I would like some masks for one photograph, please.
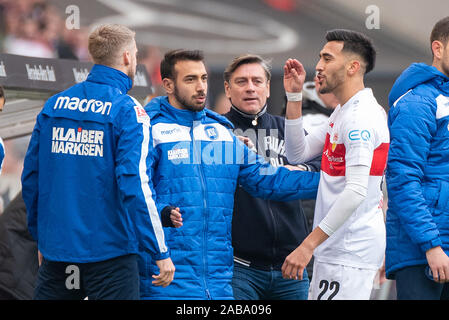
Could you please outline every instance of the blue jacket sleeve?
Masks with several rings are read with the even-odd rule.
[[[3,162],[5,155],[5,150],[3,141],[0,136],[0,174],[2,169],[3,163]]]
[[[39,162],[38,158],[39,154],[39,142],[40,130],[42,115],[39,114],[36,121],[24,161],[24,166],[21,177],[22,187],[22,194],[27,210],[27,222],[29,231],[34,240],[38,242],[38,227],[37,220],[38,198],[38,192],[39,188],[38,184],[39,166]]]
[[[155,260],[161,260],[169,257],[169,251],[167,247],[159,213],[155,203],[156,196],[151,181],[151,175],[152,157],[153,149],[150,137],[150,120],[148,116],[140,105],[136,105],[121,114],[117,128],[118,132],[118,140],[116,152],[116,176],[119,188],[123,201],[132,221],[134,222],[140,244],[143,250],[150,253]]]
[[[394,107],[390,108],[388,121],[390,132],[390,145],[387,165],[386,178],[389,199],[388,204],[390,211],[395,213],[412,241],[419,246],[423,252],[433,247],[441,245],[441,241],[439,237],[439,232],[426,203],[422,187],[425,167],[432,137],[436,133],[435,109],[427,99],[414,94],[410,94],[405,97]]]
[[[320,155],[315,158],[303,164],[307,166],[308,171],[319,172],[321,167],[321,161],[322,156]]]
[[[234,136],[237,160],[240,165],[239,182],[247,192],[256,197],[278,201],[288,201],[300,199],[315,199],[319,181],[320,172],[298,171],[299,170],[291,171],[283,167],[274,168],[260,156],[246,147],[239,139]]]
[[[176,208],[175,206],[167,203],[162,202],[157,196],[156,199],[156,207],[159,214],[161,218],[162,226],[165,227],[174,227],[174,226],[170,218],[171,210]],[[154,179],[155,175],[156,165],[158,164],[160,155],[156,147],[151,154],[150,180],[151,188],[154,189],[155,183]],[[154,144],[152,138],[150,140],[150,145]],[[150,130],[151,132],[151,127]]]

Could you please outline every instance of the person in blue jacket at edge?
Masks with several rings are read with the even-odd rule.
[[[2,168],[3,162],[5,155],[5,150],[3,141],[1,137],[0,138],[0,174]],[[6,101],[6,99],[3,87],[1,85],[0,88],[0,112],[2,111]]]
[[[90,300],[103,299],[140,299],[137,253],[142,249],[157,262],[154,270],[154,285],[167,286],[172,281],[175,269],[169,255],[159,215],[154,204],[154,193],[149,186],[150,148],[150,119],[139,102],[126,93],[131,89],[136,69],[136,49],[135,33],[123,25],[101,25],[89,35],[89,51],[95,63],[87,79],[50,98],[46,103],[37,118],[25,159],[22,176],[23,196],[27,209],[28,229],[38,244],[38,248],[43,257],[39,270],[34,299],[82,299],[87,296]]]
[[[283,167],[275,168],[251,150],[232,133],[233,125],[224,117],[205,108],[207,93],[207,73],[202,52],[198,50],[181,50],[168,51],[161,63],[161,75],[167,96],[156,97],[144,107],[152,121],[151,132],[153,141],[152,180],[157,197],[156,202],[164,226],[178,226],[164,228],[167,241],[176,270],[176,276],[170,286],[164,288],[153,286],[150,281],[155,267],[153,258],[147,254],[140,254],[141,299],[234,299],[231,283],[233,268],[233,255],[231,228],[235,192],[237,185],[241,185],[253,196],[280,201],[315,197],[320,175],[315,172],[291,171]],[[179,219],[171,220],[170,215],[178,215]]]
[[[386,278],[396,279],[397,299],[405,299],[436,300],[449,298],[449,212],[449,16],[440,20],[433,28],[430,39],[433,61],[431,66],[421,63],[414,63],[400,75],[394,84],[389,96],[389,124],[391,139],[386,176],[386,181],[389,199],[386,226],[387,237],[386,256]]]

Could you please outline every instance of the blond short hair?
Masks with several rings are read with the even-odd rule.
[[[120,63],[119,58],[124,49],[131,45],[135,37],[135,32],[125,26],[117,24],[107,24],[99,26],[89,34],[88,44],[88,49],[94,63],[110,66],[115,66]]]

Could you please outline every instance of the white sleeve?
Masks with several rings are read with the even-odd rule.
[[[319,227],[329,236],[330,236],[341,227],[344,223],[365,199],[367,195],[370,167],[362,165],[356,165],[354,166],[350,166],[346,168],[346,182],[344,190],[338,197],[334,204],[329,211],[325,218],[320,222]]]
[[[327,130],[327,123],[319,128],[315,131],[311,132],[306,135],[303,126],[303,117],[296,119],[285,119],[285,137],[284,135],[286,150],[286,157],[290,164],[299,164],[313,159],[322,153],[326,135],[324,130]]]

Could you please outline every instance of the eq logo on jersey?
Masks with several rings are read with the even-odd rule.
[[[350,140],[352,141],[356,141],[360,140],[367,141],[369,140],[371,135],[369,131],[367,130],[351,130],[348,135]]]
[[[213,126],[206,126],[205,125],[204,130],[207,136],[210,140],[217,140],[218,138],[218,130]]]

